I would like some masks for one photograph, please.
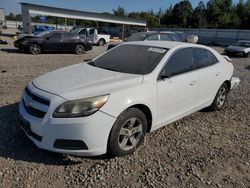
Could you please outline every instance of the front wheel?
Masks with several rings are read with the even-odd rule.
[[[226,83],[223,83],[221,87],[219,89],[211,106],[209,107],[213,110],[220,110],[224,107],[226,100],[229,90],[229,89]]]
[[[78,44],[77,46],[76,44],[75,53],[77,54],[81,54],[85,53],[85,48],[82,44]]]
[[[35,54],[40,54],[42,52],[41,47],[37,44],[31,44],[29,48],[29,52],[32,54],[37,55]]]
[[[108,144],[108,153],[112,155],[113,156],[122,156],[127,155],[132,153],[142,144],[147,128],[147,120],[143,112],[138,109],[134,108],[130,108],[123,112],[117,119],[111,131]]]

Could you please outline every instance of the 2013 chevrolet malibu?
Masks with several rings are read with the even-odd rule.
[[[177,120],[206,107],[216,110],[223,109],[229,90],[234,88],[241,82],[237,77],[233,77],[234,66],[222,56],[212,49],[204,46],[177,42],[134,42],[122,44],[90,61],[63,68],[36,78],[27,85],[23,93],[19,108],[22,121],[21,126],[31,140],[40,148],[52,151],[77,155],[91,156],[104,154],[108,152],[114,156],[120,156],[129,154],[136,150],[142,142],[145,134]]]

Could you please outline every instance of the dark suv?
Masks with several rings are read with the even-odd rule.
[[[28,35],[21,38],[20,38],[14,42],[14,46],[21,50],[32,53],[33,54],[39,54],[43,52],[58,51],[56,52],[61,51],[65,52],[68,51],[75,52],[76,54],[80,54],[84,53],[84,52],[92,49],[92,45],[90,41],[91,40],[80,38],[77,34],[69,32],[63,31],[45,31],[41,33],[36,35]]]

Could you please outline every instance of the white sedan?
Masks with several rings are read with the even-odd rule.
[[[138,42],[124,43],[90,61],[63,68],[46,74],[35,79],[27,85],[23,93],[19,108],[22,121],[21,127],[32,141],[40,148],[56,152],[87,156],[94,156],[108,153],[114,156],[122,156],[134,152],[142,142],[145,134],[207,107],[217,110],[223,109],[229,90],[237,86],[241,80],[233,76],[234,68],[230,62],[211,48],[200,45],[176,42],[145,42]]]

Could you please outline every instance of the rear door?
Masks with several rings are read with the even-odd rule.
[[[159,124],[165,123],[175,119],[184,114],[189,112],[195,108],[198,85],[198,76],[195,71],[193,71],[194,67],[192,59],[192,48],[184,48],[175,52],[170,58],[166,64],[161,74],[168,78],[163,79],[159,79],[157,83],[158,101],[158,116]]]
[[[78,38],[79,37],[75,34],[70,32],[64,32],[63,35],[62,46],[62,50],[65,51],[74,51],[75,49]]]
[[[94,44],[98,43],[98,39],[99,41],[98,37],[98,33],[96,29],[89,29],[88,34],[88,39],[89,37],[92,42],[93,40],[93,43],[96,43]]]
[[[199,84],[197,100],[197,105],[199,106],[212,102],[219,88],[223,82],[223,80],[222,73],[223,73],[221,65],[218,60],[213,54],[213,53],[208,50],[204,48],[193,47],[193,59],[196,71],[198,73],[199,79]]]
[[[43,49],[46,51],[61,51],[62,49],[62,32],[57,32],[53,33],[47,37],[45,39],[43,43]]]

